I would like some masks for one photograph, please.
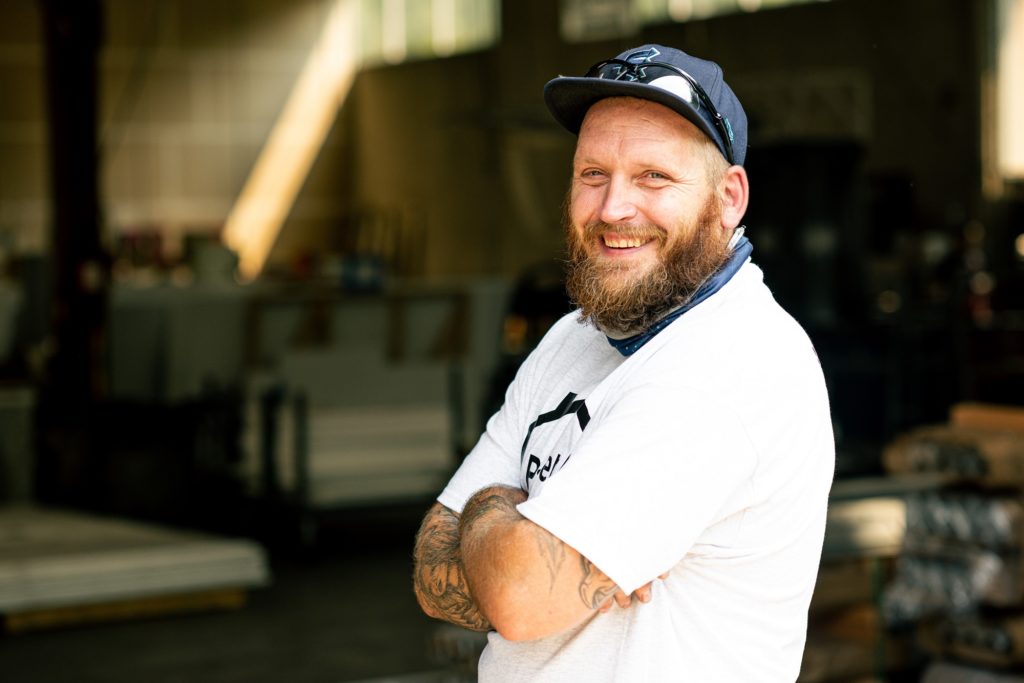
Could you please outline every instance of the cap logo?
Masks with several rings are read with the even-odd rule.
[[[636,64],[640,64],[651,61],[656,57],[660,55],[660,51],[653,47],[635,51],[625,57],[624,61]]]

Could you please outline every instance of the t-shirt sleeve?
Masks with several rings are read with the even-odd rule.
[[[521,513],[587,557],[627,594],[678,564],[706,529],[724,516],[750,484],[757,457],[744,431],[727,407],[714,404],[695,391],[649,382],[625,393],[587,428],[569,462],[538,494],[518,506]]]
[[[501,426],[505,419],[500,410],[490,421],[487,429],[478,442],[464,460],[439,496],[437,500],[453,511],[460,513],[470,497],[482,488],[495,484],[502,484],[508,486],[518,486],[519,458],[510,448],[510,441],[503,437],[504,431]]]
[[[521,411],[520,406],[525,387],[524,373],[521,369],[507,390],[504,404],[488,421],[486,428],[477,443],[464,460],[439,496],[438,501],[459,514],[470,497],[482,488],[495,484],[519,487],[520,441],[523,430],[519,427]]]

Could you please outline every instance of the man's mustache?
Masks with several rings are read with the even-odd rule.
[[[603,222],[593,222],[585,225],[583,232],[585,237],[589,239],[596,239],[607,233],[612,233],[627,238],[635,238],[644,240],[657,239],[662,246],[667,242],[667,231],[660,227],[652,224],[619,224],[613,225]]]

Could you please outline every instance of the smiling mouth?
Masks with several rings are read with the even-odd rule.
[[[628,249],[640,247],[654,240],[652,238],[630,237],[611,234],[606,234],[601,237],[603,245],[612,249]]]

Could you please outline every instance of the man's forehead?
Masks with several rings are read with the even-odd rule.
[[[584,142],[599,128],[602,132],[609,128],[617,128],[623,130],[634,129],[639,132],[645,129],[666,134],[676,132],[682,137],[705,136],[698,128],[685,118],[663,105],[643,99],[628,97],[612,97],[599,100],[589,109],[584,118],[579,134],[579,142]]]

